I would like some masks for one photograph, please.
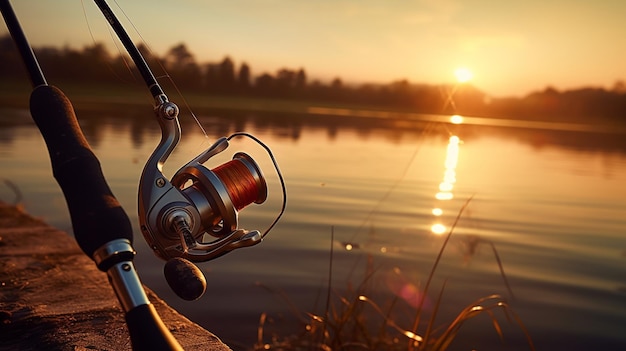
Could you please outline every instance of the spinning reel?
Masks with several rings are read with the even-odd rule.
[[[105,0],[94,0],[126,49],[143,79],[154,100],[154,111],[162,133],[160,142],[147,161],[139,183],[138,210],[140,229],[148,244],[158,257],[168,261],[165,267],[165,277],[172,289],[181,297],[188,300],[196,299],[205,291],[206,282],[202,273],[192,262],[205,262],[221,256],[237,248],[248,247],[259,243],[278,221],[284,212],[286,204],[286,192],[283,178],[271,150],[258,139],[248,133],[236,133],[226,138],[221,138],[210,147],[183,166],[170,180],[163,175],[163,166],[180,140],[181,132],[178,119],[179,109],[177,105],[169,101],[144,58]],[[282,206],[279,214],[263,233],[257,230],[249,231],[238,228],[238,211],[253,203],[261,204],[267,199],[267,186],[258,164],[246,153],[236,153],[230,161],[212,169],[206,168],[203,164],[212,157],[224,151],[233,137],[247,136],[264,148],[273,164],[282,188]]]
[[[155,111],[162,133],[161,141],[148,160],[144,168],[139,185],[139,220],[141,230],[148,244],[158,257],[168,261],[165,268],[166,278],[175,292],[184,299],[195,299],[204,292],[204,287],[194,287],[205,282],[181,281],[180,273],[185,270],[200,271],[189,262],[205,262],[221,256],[233,250],[258,244],[275,224],[283,213],[285,205],[285,188],[281,173],[269,148],[254,136],[244,133],[236,133],[228,137],[223,137],[179,169],[169,181],[162,173],[163,165],[179,141],[181,134],[178,118],[179,108],[162,95],[157,97]],[[257,230],[249,231],[238,227],[238,211],[253,203],[263,204],[267,197],[267,183],[258,165],[251,156],[242,152],[235,153],[231,160],[212,169],[202,165],[211,158],[227,149],[229,140],[238,136],[249,137],[264,147],[274,165],[283,189],[283,207],[279,215],[264,233]],[[200,293],[184,293],[191,288]]]

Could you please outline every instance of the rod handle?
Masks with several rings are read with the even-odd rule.
[[[132,244],[132,227],[128,216],[111,191],[103,175],[99,161],[90,147],[79,125],[71,102],[59,88],[42,84],[31,92],[30,103],[31,115],[45,140],[49,153],[53,174],[64,194],[70,214],[75,237],[80,247],[89,257],[93,257],[94,251],[105,244],[116,239],[128,239]]]

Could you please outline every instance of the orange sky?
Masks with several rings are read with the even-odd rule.
[[[135,40],[140,40],[133,25],[152,49],[161,55],[178,42],[185,42],[199,62],[218,61],[228,54],[238,64],[244,61],[251,65],[254,74],[273,73],[280,68],[304,68],[310,79],[341,77],[345,83],[375,82],[386,83],[399,79],[434,84],[455,82],[454,70],[461,65],[473,71],[473,84],[493,96],[521,95],[550,86],[562,89],[590,86],[611,87],[617,79],[626,79],[626,44],[622,43],[626,35],[626,1],[544,0],[511,1],[479,0],[416,0],[412,1],[332,0],[309,1],[297,0],[186,0],[176,1],[116,0],[133,24],[128,23],[114,1],[109,2]],[[33,45],[67,45],[77,48],[92,44],[90,29],[97,41],[107,42],[115,50],[106,24],[93,2],[86,0],[78,1],[12,0],[13,5]]]

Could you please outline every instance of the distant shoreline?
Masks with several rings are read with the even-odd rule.
[[[172,89],[168,99],[178,104],[181,109],[187,109],[187,105],[195,112],[223,110],[326,115],[338,117],[363,118],[393,118],[406,121],[419,120],[427,121],[432,120],[443,122],[456,113],[424,113],[413,109],[392,107],[373,104],[355,104],[291,98],[244,96],[211,94],[204,92],[182,92],[182,97]],[[139,107],[148,107],[153,103],[152,98],[142,85],[121,85],[62,83],[57,84],[68,96],[77,110],[101,109],[103,105],[120,105]],[[483,124],[487,120],[509,120],[530,122],[528,127],[535,124],[537,128],[546,128],[551,129],[550,124],[574,124],[573,130],[606,132],[611,133],[626,133],[626,115],[613,118],[601,118],[590,116],[592,123],[584,118],[565,118],[558,115],[537,115],[533,118],[526,118],[517,114],[460,114],[471,124]],[[0,82],[0,107],[28,108],[29,95],[32,88],[25,82],[6,82]],[[506,126],[506,122],[498,122],[493,125]],[[425,119],[417,116],[437,116],[433,119],[429,117]],[[483,123],[477,123],[477,119],[482,119]]]

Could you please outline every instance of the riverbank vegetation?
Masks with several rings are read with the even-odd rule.
[[[516,342],[515,349],[536,350],[531,335],[522,321],[513,310],[507,298],[497,294],[482,297],[470,302],[448,321],[442,323],[438,317],[445,303],[443,297],[446,286],[446,279],[437,292],[431,292],[433,280],[445,249],[465,209],[471,201],[471,196],[461,208],[444,241],[422,288],[408,281],[395,293],[381,299],[381,295],[374,282],[377,271],[371,255],[367,255],[367,261],[361,282],[355,286],[350,285],[342,292],[332,287],[333,249],[331,245],[329,275],[325,306],[321,313],[302,312],[293,307],[294,312],[303,327],[301,333],[287,336],[265,330],[271,319],[265,312],[261,315],[258,329],[257,342],[251,351],[272,350],[282,351],[315,350],[371,350],[444,351],[459,346],[455,342],[465,325],[473,323],[477,319],[487,319],[494,330],[493,337],[483,338],[481,346],[500,347],[506,345],[512,333]],[[483,241],[493,249],[500,273],[510,299],[515,299],[494,243]],[[291,306],[287,296],[266,286],[261,286],[269,291],[281,296]],[[480,348],[480,345],[464,345],[463,348]],[[400,268],[395,268],[395,274],[401,275]],[[431,303],[426,303],[427,295],[432,299]]]
[[[468,83],[431,85],[399,80],[384,84],[350,84],[337,77],[327,82],[311,78],[304,68],[282,68],[273,73],[267,72],[253,74],[252,66],[245,62],[238,63],[230,57],[225,57],[219,62],[198,63],[191,50],[182,43],[174,46],[162,57],[155,56],[143,45],[138,46],[162,85],[168,86],[170,76],[184,95],[228,98],[241,102],[241,98],[276,101],[308,101],[345,106],[375,106],[381,109],[419,113],[454,114],[477,116],[584,123],[608,123],[613,124],[626,122],[626,83],[618,80],[613,87],[582,87],[578,89],[562,91],[549,87],[528,94],[522,97],[494,98]],[[143,84],[130,59],[124,54],[112,55],[101,42],[78,50],[73,48],[40,47],[34,49],[50,82],[79,86],[83,89],[119,89],[126,90],[130,87]],[[10,36],[0,37],[0,76],[5,84],[16,82],[23,85],[28,79]]]

